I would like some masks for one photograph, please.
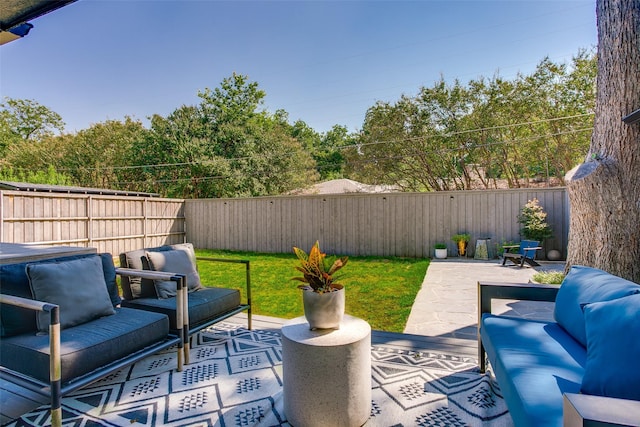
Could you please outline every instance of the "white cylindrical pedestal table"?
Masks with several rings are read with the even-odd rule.
[[[288,422],[295,427],[313,427],[317,426],[348,427],[362,426],[368,419],[371,411],[371,328],[367,321],[346,315],[338,330],[310,330],[309,325],[304,317],[293,319],[284,324],[282,328],[283,386],[284,410]]]

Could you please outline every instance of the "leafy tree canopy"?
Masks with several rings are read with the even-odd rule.
[[[511,81],[497,76],[472,80],[466,85],[457,80],[448,85],[443,78],[430,87],[422,87],[414,97],[402,96],[397,102],[379,102],[367,111],[363,128],[357,138],[358,149],[349,152],[348,173],[354,178],[364,182],[394,184],[410,191],[448,190],[478,188],[523,187],[539,179],[563,184],[564,174],[583,158],[588,149],[593,120],[596,66],[596,56],[581,50],[570,65],[554,63],[545,57],[530,75],[519,75]]]
[[[62,132],[65,125],[60,115],[33,100],[5,98],[3,103],[0,103],[0,155],[4,155],[7,148],[11,145],[21,141],[37,142],[43,138],[53,135],[56,130]]]

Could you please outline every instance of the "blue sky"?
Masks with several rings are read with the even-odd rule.
[[[274,113],[278,109],[288,111],[291,123],[299,118],[321,133],[336,125],[345,125],[351,132],[361,129],[366,110],[379,100],[394,102],[403,94],[415,95],[421,86],[431,86],[442,75],[448,82],[457,79],[464,83],[480,76],[490,77],[496,73],[513,79],[518,72],[529,73],[546,56],[557,62],[567,62],[582,48],[596,47],[597,39],[594,1],[426,1],[337,1],[83,0],[31,21],[35,27],[25,38],[0,46],[0,96],[35,100],[60,114],[67,125],[66,131],[73,132],[110,119],[121,120],[127,115],[148,123],[147,118],[153,114],[167,115],[180,106],[198,104],[197,91],[215,87],[234,72],[244,74],[266,91],[265,108]]]

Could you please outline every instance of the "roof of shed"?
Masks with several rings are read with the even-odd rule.
[[[143,197],[159,197],[159,194],[155,193],[148,193],[132,191],[103,189],[95,188],[40,184],[25,183],[6,181],[0,181],[0,190],[24,191],[57,193],[76,194],[85,194],[108,195],[122,196]]]

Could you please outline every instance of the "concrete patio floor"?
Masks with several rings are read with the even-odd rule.
[[[538,271],[564,270],[565,262],[542,262],[540,267],[501,266],[501,260],[483,261],[456,257],[444,259],[433,259],[429,266],[421,288],[413,305],[404,333],[436,337],[476,340],[478,315],[477,302],[477,281],[494,282],[527,283]],[[493,304],[493,312],[499,314],[508,314],[516,316],[542,320],[553,320],[553,303],[543,302],[527,302],[507,300],[495,300]]]

